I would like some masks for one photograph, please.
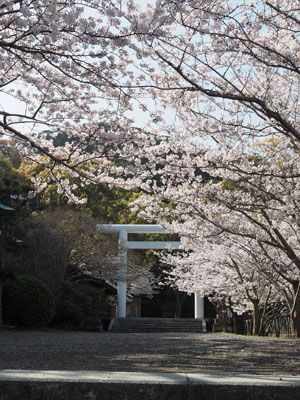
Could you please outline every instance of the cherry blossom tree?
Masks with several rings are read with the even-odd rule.
[[[0,135],[9,135],[19,140],[25,156],[41,163],[48,163],[51,171],[55,171],[58,167],[68,169],[76,176],[81,176],[84,183],[87,178],[91,182],[101,182],[107,179],[106,168],[113,174],[116,170],[107,159],[109,151],[113,146],[119,146],[122,142],[130,140],[130,121],[122,115],[129,107],[130,94],[122,86],[122,82],[130,79],[128,43],[131,33],[117,28],[124,12],[117,6],[101,0],[93,1],[9,0],[0,2],[0,25],[1,69],[0,82],[1,88]],[[64,145],[54,147],[53,140],[57,134],[64,134],[68,139]],[[68,188],[69,181],[60,180],[65,191],[72,197],[72,189]],[[40,154],[48,155],[48,158],[39,159]],[[86,152],[88,146],[92,146],[93,151]],[[101,169],[94,166],[100,165]]]
[[[23,102],[23,113],[10,112],[3,101],[1,115],[2,133],[9,133],[31,144],[33,148],[51,157],[53,168],[60,164],[96,182],[106,179],[111,182],[122,169],[111,165],[107,158],[118,157],[126,159],[146,138],[130,127],[131,121],[124,117],[125,111],[133,107],[133,100],[142,110],[152,132],[211,138],[229,157],[241,141],[245,145],[253,138],[275,135],[286,141],[286,146],[296,146],[300,136],[297,131],[298,83],[297,51],[298,41],[297,28],[299,24],[296,1],[255,0],[251,3],[231,1],[171,1],[159,0],[146,5],[140,1],[99,0],[83,1],[12,0],[1,3],[2,60],[1,93]],[[40,132],[51,129],[53,135],[62,132],[72,140],[56,148]],[[164,122],[165,111],[176,110],[176,119],[170,127]],[[93,144],[93,152],[86,153],[87,144]],[[111,179],[104,172],[105,168],[111,169]],[[83,171],[82,166],[87,164],[93,165]],[[205,146],[209,148],[211,143],[206,141]],[[101,165],[101,169],[95,169],[95,165]]]
[[[144,73],[138,76],[137,84],[140,90],[159,98],[159,106],[157,110],[157,121],[164,115],[158,111],[173,107],[176,111],[176,126],[171,127],[182,133],[199,136],[210,137],[229,148],[242,138],[263,137],[278,133],[294,142],[299,140],[297,120],[299,75],[297,50],[299,43],[298,31],[299,25],[299,16],[298,1],[279,1],[257,0],[250,3],[246,1],[205,1],[193,0],[172,2],[160,0],[154,6],[128,17],[140,40],[136,48],[137,56],[142,57],[139,67]],[[145,63],[146,57],[152,61]]]
[[[296,335],[299,335],[299,223],[298,215],[299,183],[299,124],[298,120],[299,58],[296,50],[299,45],[299,8],[297,2],[258,0],[252,2],[218,1],[214,2],[193,0],[172,2],[162,0],[127,17],[140,40],[135,42],[136,56],[141,59],[138,67],[141,72],[135,80],[135,96],[140,99],[150,95],[155,101],[155,112],[157,127],[151,132],[166,132],[168,138],[161,138],[158,145],[153,138],[142,137],[143,145],[135,150],[135,166],[129,172],[141,178],[143,189],[155,196],[144,196],[137,201],[143,216],[161,223],[184,238],[193,235],[198,238],[198,247],[212,237],[228,235],[254,240],[266,257],[276,250],[285,261],[275,268],[285,276],[285,284],[289,284],[293,291],[291,313]],[[166,125],[164,119],[167,110],[176,110],[176,119],[173,125]],[[130,144],[125,148],[129,158],[135,148]],[[213,178],[205,183],[199,170]],[[141,101],[141,106],[146,110],[150,107]]]
[[[207,296],[215,303],[225,302],[237,315],[250,311],[253,316],[253,335],[260,335],[266,332],[266,324],[271,322],[269,318],[277,314],[271,312],[280,302],[280,310],[287,311],[292,302],[292,289],[288,281],[282,279],[283,271],[279,274],[273,267],[272,261],[259,248],[255,240],[236,238],[226,235],[220,239],[206,241],[199,247],[199,241],[194,237],[186,238],[185,245],[189,242],[194,251],[177,255],[169,254],[163,258],[164,262],[174,266],[169,276],[168,282],[184,291],[201,293]]]
[[[300,336],[299,259],[299,100],[299,36],[300,12],[297,0],[257,0],[249,1],[221,0],[158,0],[147,5],[141,1],[102,0],[84,1],[15,0],[1,3],[1,59],[2,65],[1,92],[15,97],[28,106],[22,114],[2,110],[0,125],[4,133],[9,133],[31,144],[24,151],[32,158],[31,148],[42,152],[50,158],[50,169],[57,178],[57,168],[68,168],[83,184],[104,182],[129,187],[140,186],[146,194],[139,199],[136,205],[149,220],[155,220],[183,237],[197,236],[199,247],[213,237],[230,237],[251,239],[267,259],[272,259],[273,250],[279,252],[280,266],[273,263],[272,268],[293,291],[291,313],[296,335]],[[147,134],[135,129],[125,115],[134,105],[139,107],[148,122]],[[70,140],[63,146],[54,147],[41,133],[45,129],[66,134]],[[75,200],[69,180],[61,180],[61,187]],[[92,151],[87,152],[87,145],[92,145]]]
[[[185,250],[190,251],[203,262],[196,262],[201,275],[207,266],[203,260],[208,260],[208,272],[204,275],[205,285],[205,293],[216,290],[215,284],[219,285],[220,293],[230,291],[240,280],[239,288],[234,289],[239,299],[241,290],[254,307],[259,301],[248,292],[242,283],[256,279],[255,285],[259,284],[262,278],[269,280],[269,284],[274,287],[289,307],[296,335],[298,327],[299,289],[299,220],[298,204],[299,182],[297,178],[299,166],[297,162],[298,152],[281,146],[271,139],[253,148],[247,147],[247,151],[235,159],[228,160],[220,155],[212,162],[211,157],[207,160],[207,154],[195,153],[189,144],[185,154],[183,142],[179,145],[177,151],[167,157],[169,161],[155,173],[161,174],[160,185],[150,180],[150,172],[144,187],[155,192],[155,196],[144,195],[136,201],[136,209],[140,210],[141,216],[158,221],[172,232],[179,234],[182,238]],[[242,261],[246,259],[246,267],[242,268],[241,260],[236,260],[235,253],[245,240]],[[198,166],[212,176],[206,182],[201,174],[197,173]],[[224,267],[233,271],[232,285],[228,287],[229,281]],[[212,279],[219,275],[225,279],[225,290],[219,278],[214,285]],[[261,259],[266,260],[264,264],[270,265],[268,271],[259,269],[262,263]],[[161,163],[165,157],[161,156],[152,161]],[[194,286],[189,278],[186,283],[190,288]],[[186,261],[193,265],[191,254]],[[250,269],[248,258],[251,254],[252,260]],[[248,277],[241,273],[249,270]],[[147,171],[142,170],[141,175],[145,176]],[[150,161],[144,165],[149,167]],[[239,245],[233,245],[235,240]]]
[[[225,152],[231,152],[241,141],[245,145],[253,138],[277,135],[289,146],[296,146],[299,139],[297,120],[298,110],[298,31],[299,21],[296,1],[257,0],[252,2],[190,0],[186,1],[171,1],[159,0],[146,5],[140,1],[99,0],[83,1],[12,0],[1,3],[2,63],[1,90],[3,94],[16,98],[26,106],[23,113],[17,114],[7,110],[2,101],[2,133],[10,133],[28,142],[36,149],[50,156],[53,161],[74,169],[92,161],[101,165],[103,170],[109,164],[106,159],[112,144],[121,143],[126,147],[137,132],[129,129],[130,123],[123,115],[135,101],[145,113],[145,120],[149,120],[151,132],[165,132],[213,139]],[[41,136],[41,131],[47,129],[56,132],[63,131],[72,141],[56,149]],[[176,110],[176,122],[169,127],[163,122],[167,110]],[[117,155],[124,158],[136,143],[123,150],[118,147]],[[87,143],[94,143],[94,151],[87,155],[85,151]],[[100,180],[101,176],[91,168],[86,174]],[[140,135],[141,143],[146,138]]]

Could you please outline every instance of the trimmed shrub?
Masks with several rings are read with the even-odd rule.
[[[55,304],[54,297],[50,290],[41,282],[37,279],[33,277],[24,275],[19,275],[12,280],[8,280],[4,283],[3,292],[3,315],[5,323],[23,327],[40,327],[47,326],[53,317],[55,312]]]
[[[53,321],[53,326],[66,329],[71,329],[90,330],[89,327],[99,325],[105,308],[107,304],[107,300],[105,294],[105,290],[93,287],[87,284],[83,283],[72,284],[65,282],[62,288],[62,294],[56,305],[56,312]],[[100,328],[94,329],[99,330]]]
[[[81,307],[72,300],[64,297],[58,301],[56,305],[55,314],[52,323],[54,327],[65,329],[81,329],[81,322],[84,318],[83,313]]]

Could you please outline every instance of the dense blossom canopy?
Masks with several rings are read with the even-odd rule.
[[[90,182],[142,187],[145,193],[135,204],[143,216],[160,223],[182,236],[185,248],[191,252],[184,258],[179,257],[176,271],[178,284],[204,293],[217,285],[241,306],[241,286],[247,299],[252,296],[248,281],[252,279],[258,291],[264,278],[272,296],[275,290],[284,298],[293,314],[299,301],[300,250],[299,245],[299,148],[300,8],[297,0],[210,1],[206,0],[157,0],[146,5],[141,1],[102,0],[85,1],[16,0],[0,2],[1,92],[22,102],[25,106],[22,112],[11,112],[2,101],[0,124],[2,131],[30,144],[24,147],[28,157],[39,157],[41,152],[47,155],[53,176],[59,180],[58,169],[68,168],[74,176],[81,176],[83,184]],[[45,131],[66,134],[68,139],[63,146],[55,146],[46,140]],[[145,130],[134,129],[134,116],[138,109],[145,121]],[[60,180],[61,189],[74,198],[68,180]],[[220,277],[212,282],[204,278],[203,257],[211,276]],[[199,269],[184,273],[187,260]],[[230,278],[226,289],[223,280],[228,272]],[[245,249],[256,249],[250,257]],[[237,287],[234,281],[245,282]]]

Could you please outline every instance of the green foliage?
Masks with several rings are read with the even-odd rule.
[[[7,251],[7,248],[1,248],[0,253],[1,260],[0,261],[0,279],[4,279],[11,278],[17,273],[21,273],[20,269],[21,259],[20,255],[18,251],[13,252],[11,251]],[[5,243],[0,240],[0,246]],[[15,246],[15,249],[17,249],[17,246]]]
[[[26,199],[28,191],[30,187],[27,180],[21,178],[17,170],[13,166],[10,160],[3,155],[0,150],[0,203],[14,209],[9,211],[1,209],[0,212],[0,269],[3,268],[7,269],[6,254],[11,253],[15,256],[19,251],[18,246],[23,238],[25,228],[22,225],[23,219],[28,213],[28,203]]]
[[[105,316],[107,305],[107,299],[105,295],[105,289],[96,288],[84,283],[72,284],[65,282],[62,288],[61,296],[56,305],[56,313],[53,322],[54,325],[59,327],[86,330],[86,322],[89,320],[99,321],[104,314]]]
[[[70,181],[71,184],[78,186],[74,193],[80,199],[86,199],[86,203],[78,205],[70,201],[64,193],[57,193],[57,183],[48,181],[49,177],[49,170],[40,165],[34,164],[22,163],[18,171],[27,178],[38,176],[41,181],[47,181],[47,187],[36,196],[35,203],[37,209],[42,210],[48,208],[53,208],[61,206],[88,213],[95,218],[97,218],[98,223],[142,223],[130,209],[129,204],[141,194],[137,189],[127,190],[122,189],[103,184],[101,185],[83,185],[80,178],[74,178],[65,171],[60,172],[61,177]]]
[[[14,170],[12,164],[8,158],[7,160],[0,151],[0,202],[8,206],[12,206],[12,200],[11,196],[14,195],[19,194],[20,190],[19,189],[19,184],[17,179],[17,175]]]
[[[127,191],[119,188],[112,188],[106,185],[91,185],[82,189],[83,195],[87,200],[85,208],[89,210],[93,216],[99,220],[99,223],[116,223],[120,224],[125,223],[137,223],[137,216],[130,211],[129,203],[131,202],[139,196],[138,190]]]
[[[14,168],[18,168],[20,166],[21,162],[21,158],[19,153],[16,147],[16,142],[12,141],[14,140],[1,139],[0,142],[0,149],[4,157],[10,160]]]
[[[26,199],[28,191],[32,189],[30,179],[26,176],[25,176],[18,170],[14,168],[11,160],[5,157],[0,150],[0,202],[8,206],[13,208],[17,208],[22,205],[26,205],[25,199]]]
[[[63,296],[58,302],[56,306],[56,312],[53,321],[53,325],[59,327],[70,329],[75,329],[79,328],[83,319],[83,313],[80,305],[79,305],[71,299],[66,297],[68,296]]]
[[[53,317],[55,310],[55,304],[53,295],[48,288],[37,279],[33,277],[24,275],[20,275],[12,279],[7,280],[4,284],[3,291],[3,314],[5,323],[25,327],[40,327],[47,326]]]

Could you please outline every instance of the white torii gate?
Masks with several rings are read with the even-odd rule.
[[[127,249],[180,249],[181,241],[172,242],[168,241],[128,241],[128,233],[168,233],[163,227],[156,225],[105,224],[97,224],[96,227],[97,232],[102,233],[119,233],[119,240],[118,244],[119,258],[118,284],[117,288],[118,304],[118,308],[117,317],[126,317],[126,294],[127,286],[126,282],[127,266]],[[194,318],[204,318],[204,297],[198,293],[194,293]]]

